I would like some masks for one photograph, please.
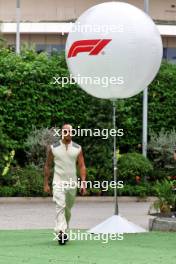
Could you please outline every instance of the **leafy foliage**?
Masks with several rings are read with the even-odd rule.
[[[45,128],[60,127],[65,123],[71,123],[75,128],[79,126],[82,128],[98,128],[102,129],[111,127],[111,104],[107,101],[94,98],[88,95],[75,85],[68,84],[63,87],[57,84],[53,84],[53,76],[60,77],[69,75],[65,62],[64,56],[55,54],[49,57],[47,54],[43,53],[38,54],[31,50],[22,51],[21,56],[18,56],[14,53],[6,49],[0,49],[0,67],[2,68],[0,76],[1,81],[0,92],[0,97],[1,105],[0,112],[3,119],[3,125],[2,132],[17,144],[15,149],[17,162],[22,166],[27,162],[31,162],[26,155],[26,139],[29,143],[30,138],[34,135],[32,131],[34,127],[37,129]],[[85,154],[87,166],[96,166],[97,170],[97,177],[101,178],[108,177],[111,173],[111,139],[104,140],[100,138],[82,137],[74,139],[83,146]],[[35,163],[39,161],[37,159]]]
[[[152,159],[156,168],[161,168],[172,169],[176,167],[173,158],[174,148],[176,145],[176,133],[175,129],[174,129],[169,132],[164,129],[161,129],[158,134],[152,131],[151,130],[150,137],[150,141],[148,147],[150,152],[150,156]]]
[[[128,154],[123,154],[120,158],[118,162],[118,170],[119,178],[131,183],[134,183],[135,181],[135,177],[138,176],[142,177],[143,178],[149,174],[152,170],[153,168],[150,161],[141,154],[137,153],[126,153]]]
[[[11,172],[3,178],[3,183],[1,178],[0,192],[0,196],[46,196],[47,194],[43,192],[43,169],[39,168],[39,167],[32,164],[30,164],[23,168],[16,166],[15,168],[11,169]]]
[[[168,62],[163,61],[159,72],[154,80],[149,87],[148,92],[148,124],[149,130],[158,133],[162,128],[168,131],[176,128],[175,118],[176,108],[175,100],[176,96],[176,91],[175,87],[176,79],[176,65]],[[135,150],[138,144],[140,145],[142,141],[142,93],[139,94],[131,98],[122,100],[118,100],[117,104],[117,108],[118,116],[117,121],[120,127],[124,128],[124,136],[119,139],[119,145],[123,148],[125,152]]]
[[[28,162],[31,163],[32,163],[39,167],[43,167],[45,159],[46,159],[46,152],[47,146],[52,144],[56,141],[59,140],[57,134],[55,133],[53,128],[50,129],[46,128],[37,129],[34,127],[30,134],[28,136],[24,144],[25,150],[27,157]]]
[[[55,53],[50,56],[45,53],[38,54],[33,50],[23,49],[20,55],[16,55],[13,51],[6,48],[1,47],[0,52],[0,146],[0,175],[5,167],[4,155],[9,155],[11,150],[15,150],[15,162],[22,167],[32,162],[37,165],[42,165],[39,156],[43,150],[43,146],[39,142],[35,144],[34,130],[39,131],[42,129],[50,129],[54,127],[60,127],[65,123],[71,123],[74,127],[108,129],[112,128],[112,103],[108,100],[101,100],[91,96],[86,93],[75,84],[67,84],[63,87],[58,84],[54,84],[54,77],[64,77],[69,75],[64,56],[64,53],[59,55]],[[162,127],[169,131],[175,127],[175,118],[176,106],[175,101],[176,65],[163,62],[161,69],[149,89],[149,128],[158,133]],[[132,98],[117,101],[117,128],[122,128],[125,136],[117,138],[119,153],[134,152],[141,143],[141,138],[142,130],[141,126],[142,120],[142,92],[140,94]],[[112,179],[112,138],[104,139],[100,137],[87,137],[75,137],[74,140],[83,146],[87,168],[95,168],[94,177],[98,180]],[[31,157],[28,150],[36,151],[36,156]],[[45,158],[41,155],[41,159]]]
[[[158,197],[158,201],[154,202],[154,206],[157,210],[159,208],[161,213],[166,213],[170,211],[171,209],[176,210],[176,195],[173,189],[173,181],[164,180],[160,182],[158,180],[155,186],[155,189],[157,197]]]

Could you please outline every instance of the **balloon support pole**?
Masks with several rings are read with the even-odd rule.
[[[118,233],[140,233],[147,232],[145,229],[129,221],[123,217],[120,216],[119,213],[118,199],[117,192],[117,188],[114,188],[114,205],[115,203],[114,210],[114,215],[104,221],[96,226],[88,230],[89,231],[86,232],[98,234],[96,233],[102,233],[107,234],[107,233],[111,234]],[[114,182],[118,183],[117,182],[117,162],[116,139],[116,135],[114,135],[113,140],[113,170]],[[116,129],[116,100],[112,100],[113,106],[113,126],[114,132]]]
[[[116,135],[114,135],[113,140],[113,168],[114,182],[118,183],[117,182],[117,163],[116,142]],[[113,102],[113,128],[115,132],[116,130],[116,102],[115,100],[111,101]],[[119,214],[118,202],[117,195],[117,188],[114,188],[114,195],[115,205],[115,209],[114,207],[115,211],[114,214],[117,215]]]

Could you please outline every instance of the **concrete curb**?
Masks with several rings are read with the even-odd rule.
[[[48,202],[52,202],[52,197],[0,197],[0,203],[27,203],[31,202],[37,203]],[[90,196],[92,197],[87,196],[83,197],[80,196],[76,197],[76,202],[87,202],[85,201],[92,202],[112,202],[114,201],[114,197],[104,196],[96,197],[98,196]],[[152,197],[142,198],[136,197],[120,196],[122,197],[118,197],[118,201],[121,202],[153,202],[158,199],[156,197]]]
[[[162,217],[164,218],[156,217],[158,218],[150,219],[149,220],[149,230],[152,231],[172,231],[176,232],[176,219],[174,218],[166,218]]]

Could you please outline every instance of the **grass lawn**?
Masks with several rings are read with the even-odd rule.
[[[154,232],[139,234],[132,234],[124,235],[123,241],[110,241],[106,244],[96,240],[78,241],[69,241],[66,246],[59,246],[57,242],[52,240],[54,237],[51,230],[21,230],[17,231],[5,230],[0,230],[0,263],[5,264],[20,264],[24,263],[37,264],[50,264],[54,263],[61,264],[59,263],[74,264],[82,263],[89,264],[109,264],[107,263],[118,264],[176,264],[176,233],[170,233]]]

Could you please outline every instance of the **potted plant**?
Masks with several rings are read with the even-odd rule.
[[[169,216],[171,212],[174,208],[175,210],[176,199],[176,195],[173,189],[173,182],[165,179],[166,180],[160,181],[162,182],[157,181],[155,187],[154,185],[154,189],[156,193],[158,199],[153,203],[153,207],[155,208],[157,212],[159,212],[161,216]]]

